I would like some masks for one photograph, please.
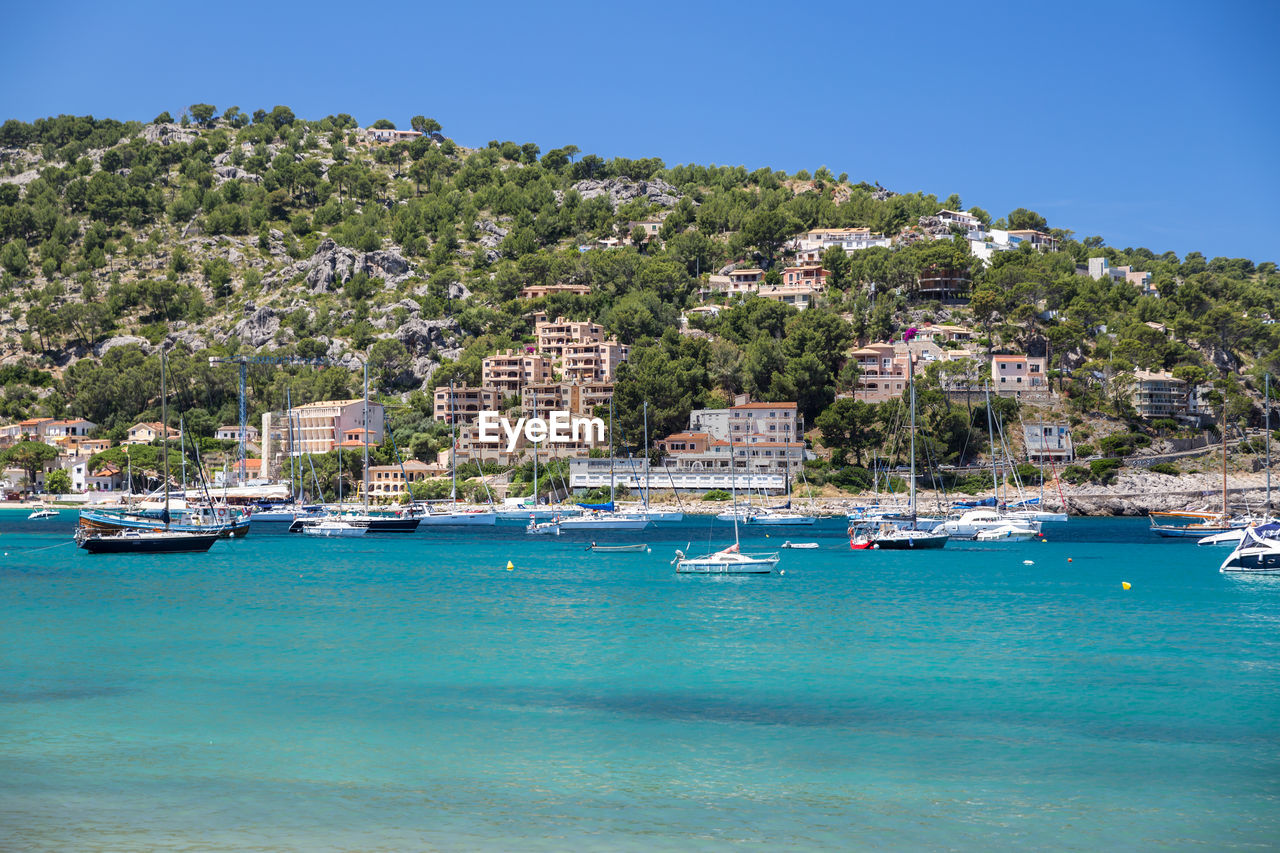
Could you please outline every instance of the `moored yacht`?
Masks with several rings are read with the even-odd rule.
[[[990,508],[980,508],[967,511],[958,518],[946,520],[934,528],[934,533],[946,533],[956,539],[977,539],[980,533],[999,530],[1011,535],[1016,533],[1032,538],[1041,531],[1039,522],[1022,519],[1016,519]]]
[[[1280,523],[1274,522],[1244,529],[1241,541],[1220,567],[1220,572],[1225,573],[1266,574],[1280,573]]]

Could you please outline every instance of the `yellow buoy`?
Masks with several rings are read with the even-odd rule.
[[[1128,582],[1122,582],[1122,588],[1125,590],[1130,590],[1132,585]]]
[[[506,570],[510,571],[514,570],[514,566],[513,562],[509,560],[506,566]]]

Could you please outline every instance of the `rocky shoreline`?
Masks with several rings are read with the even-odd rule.
[[[1164,475],[1141,469],[1121,469],[1116,482],[1108,486],[1092,484],[1071,485],[1062,482],[1061,489],[1069,514],[1079,516],[1145,516],[1152,512],[1198,509],[1216,510],[1221,508],[1222,476],[1215,473]],[[869,492],[838,497],[824,496],[812,500],[794,497],[793,510],[821,516],[845,515],[851,508],[877,503],[905,503],[906,495],[888,495]],[[1265,473],[1233,473],[1228,478],[1228,504],[1236,508],[1261,508],[1266,502]],[[651,502],[652,509],[681,510],[690,515],[712,515],[726,511],[729,502],[705,502],[695,498],[684,498],[679,502],[667,496]],[[917,497],[920,512],[926,513],[956,501],[979,500],[992,496],[991,490],[974,495],[919,490]],[[1046,482],[1044,493],[1045,508],[1057,510],[1063,504],[1057,487]],[[1038,487],[1024,492],[1029,497],[1040,494]],[[1273,483],[1280,496],[1280,477]]]

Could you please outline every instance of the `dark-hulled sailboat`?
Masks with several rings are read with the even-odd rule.
[[[163,523],[163,530],[124,529],[113,531],[79,527],[74,538],[80,547],[92,554],[111,553],[149,554],[207,552],[220,536],[218,531],[196,532],[171,530],[170,501],[170,474],[168,450],[167,392],[164,355],[161,351],[162,454],[163,461],[164,507],[159,520]]]

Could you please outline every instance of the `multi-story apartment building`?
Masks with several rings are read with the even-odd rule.
[[[908,382],[908,355],[905,347],[900,351],[894,343],[872,343],[848,353],[849,359],[855,363],[858,369],[857,382],[854,391],[855,399],[875,403],[900,398]]]
[[[1168,373],[1139,370],[1134,372],[1134,381],[1131,398],[1134,407],[1140,416],[1147,418],[1174,418],[1187,415],[1189,406],[1187,384]]]
[[[562,359],[565,347],[572,344],[601,341],[604,337],[604,330],[602,326],[589,320],[585,321],[569,321],[559,316],[555,321],[539,321],[535,323],[535,333],[537,341],[537,353],[558,362]]]
[[[482,386],[498,392],[504,397],[519,394],[521,388],[526,385],[549,382],[552,378],[552,365],[550,360],[541,355],[525,352],[508,350],[483,359],[482,365]]]
[[[746,444],[768,441],[792,442],[798,436],[799,430],[797,403],[792,402],[749,402],[729,408],[729,429],[734,443]]]
[[[284,455],[323,454],[332,451],[340,444],[344,446],[362,446],[364,442],[364,399],[324,401],[297,406],[284,413],[264,413],[261,431],[262,441],[261,456],[267,460],[268,470],[278,470],[278,459]],[[384,411],[381,403],[368,401],[368,441],[370,445],[380,445],[384,437]]]
[[[564,346],[561,370],[565,379],[581,383],[592,383],[609,382],[613,380],[618,365],[629,356],[629,347],[614,340],[606,341],[571,343]]]
[[[597,407],[608,405],[613,393],[613,382],[585,382],[563,381],[525,386],[522,390],[521,414],[526,417],[549,418],[553,411],[567,411],[574,415],[592,416]]]
[[[433,393],[433,420],[447,423],[452,418],[456,424],[474,424],[482,411],[496,411],[503,401],[503,396],[496,390],[488,387],[454,386],[435,386]]]

